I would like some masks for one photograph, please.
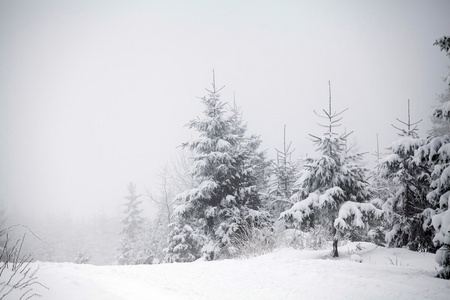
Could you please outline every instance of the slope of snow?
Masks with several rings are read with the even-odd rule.
[[[39,290],[43,299],[52,300],[93,299],[97,300],[148,299],[447,299],[450,294],[450,281],[434,278],[437,266],[434,260],[435,254],[413,252],[403,249],[387,249],[368,243],[349,243],[339,248],[341,257],[337,259],[330,259],[328,250],[314,251],[305,251],[283,248],[273,253],[246,260],[228,260],[208,262],[199,261],[192,263],[129,266],[103,266],[81,265],[66,263],[39,263],[39,281],[48,286],[49,290]]]

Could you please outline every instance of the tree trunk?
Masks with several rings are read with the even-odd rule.
[[[333,239],[333,246],[332,257],[339,257],[338,250],[338,241],[337,239]]]
[[[338,250],[338,243],[339,237],[337,229],[333,227],[332,229],[333,243],[332,257],[339,257]]]

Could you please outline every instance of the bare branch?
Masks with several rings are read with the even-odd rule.
[[[404,133],[406,133],[406,131],[405,130],[395,126],[396,125],[391,124],[391,126],[400,131]]]
[[[331,116],[334,117],[335,117],[342,114],[343,113],[349,109],[347,108],[338,113],[335,113]]]
[[[26,229],[36,238],[40,241],[46,244],[48,244],[48,243],[37,236],[30,228],[25,225],[19,224],[14,224],[5,229],[1,230],[0,231],[0,235],[1,235],[5,232],[6,232],[15,227],[22,227]]]
[[[423,121],[423,119],[421,119],[418,121],[410,124],[410,126],[417,125],[419,123]]]
[[[412,124],[408,124],[408,123],[401,120],[397,118],[396,119],[396,120],[403,124],[407,126],[411,125]]]
[[[309,133],[310,136],[317,140],[321,140],[322,139],[314,135],[310,134]],[[320,124],[319,123],[319,125],[320,125]]]
[[[330,117],[324,116],[323,116],[319,114],[314,110],[313,111],[317,116],[321,118],[327,119]]]
[[[347,139],[347,137],[351,135],[353,132],[354,131],[352,131],[348,133],[344,133],[341,137],[341,138],[346,139]]]
[[[7,277],[8,279],[0,282],[0,300],[5,299],[14,291],[27,289],[23,292],[19,292],[21,293],[20,299],[29,299],[34,296],[38,297],[42,296],[36,293],[31,294],[34,286],[38,286],[49,289],[41,283],[37,281],[37,277],[35,276],[39,268],[34,269],[30,265],[33,259],[32,259],[31,254],[25,255],[21,257],[20,253],[26,236],[26,232],[21,239],[17,240],[12,248],[8,249],[8,244],[9,236],[5,229],[0,232],[6,233],[6,240],[0,257],[3,262],[0,266],[0,272],[1,278]],[[10,226],[9,229],[10,229],[16,226]]]
[[[331,117],[332,119],[332,115],[329,113],[324,109],[323,110],[323,111],[329,120]]]
[[[342,120],[343,117],[340,118],[336,120],[330,120],[331,122],[329,123],[333,124],[338,122]]]

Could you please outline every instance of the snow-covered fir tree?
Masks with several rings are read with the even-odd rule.
[[[292,195],[294,185],[297,179],[299,163],[292,160],[292,154],[294,150],[290,150],[291,144],[286,145],[286,126],[284,126],[283,150],[276,149],[276,159],[271,162],[268,196],[268,206],[272,214],[275,218],[279,217],[280,213],[286,210],[292,206],[290,199]]]
[[[381,176],[381,163],[384,158],[386,154],[380,152],[378,140],[378,133],[377,136],[377,150],[371,155],[374,155],[376,159],[374,168],[369,172],[369,176],[368,181],[374,193],[374,197],[370,202],[381,210],[386,200],[392,196],[394,192],[394,184],[385,177]],[[385,234],[386,230],[389,226],[385,218],[381,218],[373,221],[372,228],[368,234],[371,241],[378,245],[383,246],[385,245]]]
[[[166,261],[182,261],[179,259],[183,255],[174,254],[173,249],[180,241],[174,243],[170,237],[170,233],[173,235],[179,235],[179,229],[176,228],[177,224],[177,217],[174,213],[175,207],[179,204],[176,195],[186,190],[194,187],[193,178],[188,173],[191,163],[189,157],[190,151],[180,150],[170,163],[163,165],[157,177],[161,183],[155,191],[148,190],[146,195],[151,202],[156,205],[157,212],[156,219],[152,222],[148,232],[148,245],[147,250],[153,259],[153,263],[158,263]],[[167,251],[172,254],[167,256]],[[173,254],[176,257],[169,257]]]
[[[168,245],[169,231],[169,224],[173,223],[174,217],[173,211],[175,206],[175,198],[174,191],[170,183],[170,173],[169,166],[165,164],[158,176],[160,180],[160,185],[157,192],[152,192],[148,190],[146,195],[151,202],[156,205],[157,213],[156,219],[152,223],[152,225],[149,231],[149,245],[148,250],[153,258],[155,264],[164,261],[165,255],[164,249],[166,249]]]
[[[434,135],[439,136],[448,135],[450,131],[450,65],[448,74],[444,78],[444,82],[446,83],[446,87],[445,91],[438,96],[438,100],[442,103],[434,110],[432,120],[434,124]],[[437,40],[434,44],[440,47],[441,51],[445,51],[447,56],[450,58],[450,36],[443,36]]]
[[[426,216],[426,209],[430,207],[430,203],[426,199],[429,183],[429,173],[426,165],[418,162],[414,159],[415,151],[425,143],[425,140],[420,138],[416,132],[418,122],[411,123],[410,116],[410,105],[408,99],[408,121],[404,122],[398,119],[397,120],[407,127],[404,129],[393,126],[400,131],[399,135],[401,137],[391,145],[389,154],[382,160],[381,167],[381,176],[393,183],[393,194],[384,202],[383,209],[389,227],[386,234],[386,241],[390,246],[397,247],[407,247],[412,250],[419,251],[426,251],[432,248],[431,228],[427,228],[423,226]]]
[[[175,238],[176,242],[170,237],[179,236],[180,230],[177,215],[174,214],[175,207],[179,204],[176,195],[186,190],[194,187],[192,176],[188,174],[190,168],[191,162],[188,151],[180,150],[170,163],[164,165],[157,176],[160,182],[156,191],[147,190],[147,197],[152,203],[156,205],[157,212],[156,219],[152,222],[148,232],[148,245],[147,250],[153,259],[153,263],[184,261],[181,254],[177,253],[182,250],[182,246],[178,247],[174,253],[174,247],[180,244],[181,241]],[[190,258],[185,261],[191,261],[192,257],[185,255]],[[188,243],[193,242],[188,238]]]
[[[386,178],[381,175],[381,164],[387,153],[381,153],[379,149],[378,134],[377,135],[377,150],[373,154],[376,158],[375,162],[375,166],[370,172],[369,178],[369,182],[374,192],[376,198],[374,199],[378,202],[375,204],[381,208],[384,201],[392,195],[393,191],[393,184]]]
[[[240,232],[248,227],[256,227],[261,226],[267,215],[260,212],[260,199],[258,191],[258,185],[261,181],[257,176],[263,168],[257,166],[264,160],[264,156],[257,150],[260,144],[260,139],[256,136],[245,137],[246,127],[241,121],[241,116],[233,109],[227,111],[226,104],[220,100],[220,89],[217,88],[213,76],[212,90],[207,90],[209,95],[201,99],[205,107],[204,117],[193,120],[187,125],[198,132],[200,138],[182,145],[194,152],[193,163],[190,173],[195,180],[196,186],[177,196],[180,204],[175,211],[178,216],[178,222],[172,226],[171,239],[167,255],[167,261],[191,261],[201,256],[209,260],[215,259],[221,255],[227,255],[232,251],[233,241]]]
[[[180,217],[177,220],[169,225],[169,230],[170,230],[168,242],[168,246],[165,250],[166,254],[165,258],[165,262],[191,262],[203,257],[202,248],[207,242],[207,237],[201,229],[204,225],[203,220],[193,220],[186,217]]]
[[[144,233],[144,219],[142,216],[142,210],[140,207],[142,203],[138,194],[136,194],[136,188],[135,184],[131,183],[128,186],[128,195],[124,198],[128,201],[125,204],[125,210],[122,212],[126,215],[122,220],[123,228],[121,232],[122,236],[123,236],[120,242],[119,255],[118,260],[119,264],[136,264],[149,263],[149,259],[145,244]]]
[[[259,136],[254,134],[247,136],[247,124],[243,123],[241,110],[234,101],[234,105],[230,109],[232,130],[231,128],[231,133],[237,137],[237,143],[234,150],[231,152],[234,158],[236,171],[236,175],[233,175],[238,179],[235,184],[235,197],[237,201],[237,206],[241,206],[241,213],[246,216],[247,224],[250,228],[246,228],[247,233],[249,229],[269,226],[269,216],[268,212],[264,210],[262,203],[262,191],[266,189],[267,185],[267,170],[271,164],[266,159],[266,152],[258,150],[262,142]],[[248,209],[252,209],[251,213]]]
[[[90,258],[88,251],[85,245],[84,239],[83,238],[83,234],[80,234],[77,250],[76,256],[74,260],[75,263],[80,264],[85,264],[89,262]]]
[[[434,125],[433,130],[426,144],[420,147],[416,153],[415,158],[418,163],[424,163],[428,164],[431,172],[430,185],[430,190],[426,197],[431,206],[425,213],[428,218],[423,226],[426,226],[431,222],[435,232],[433,240],[434,244],[440,248],[436,253],[436,262],[443,268],[439,271],[438,276],[446,279],[450,279],[450,213],[449,209],[450,199],[450,71],[444,79],[446,86],[445,91],[437,98],[441,103],[433,112],[432,120]],[[436,41],[435,45],[438,45],[450,58],[450,37],[444,36]]]
[[[332,111],[331,104],[331,86],[330,88],[329,109],[323,111],[329,123],[321,126],[327,127],[327,132],[321,137],[313,136],[319,156],[315,158],[309,157],[304,160],[303,168],[294,187],[295,192],[290,199],[296,203],[288,210],[282,213],[280,217],[288,224],[304,230],[320,226],[328,231],[333,241],[332,257],[338,257],[338,241],[345,233],[366,228],[368,219],[372,217],[378,217],[383,213],[372,204],[368,202],[373,195],[365,179],[367,170],[359,162],[361,158],[361,154],[352,154],[347,156],[345,149],[346,134],[339,135],[332,130],[339,125],[340,116],[345,110],[338,113]]]

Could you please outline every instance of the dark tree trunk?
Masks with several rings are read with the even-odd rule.
[[[339,238],[338,234],[337,229],[333,227],[332,229],[333,243],[332,257],[339,257],[338,250],[338,242]]]
[[[332,257],[339,257],[338,250],[338,241],[337,239],[333,239],[333,246]]]

